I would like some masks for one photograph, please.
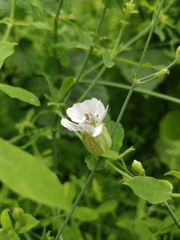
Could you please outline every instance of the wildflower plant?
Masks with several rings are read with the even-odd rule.
[[[75,5],[73,0],[48,2],[35,0],[27,2],[13,0],[0,2],[0,26],[0,64],[1,70],[0,97],[2,112],[0,116],[1,129],[0,148],[0,177],[1,183],[0,202],[0,239],[9,240],[33,239],[48,240],[77,240],[106,239],[110,240],[125,239],[178,239],[180,227],[178,206],[180,194],[179,183],[180,176],[179,165],[179,120],[180,114],[179,109],[180,99],[171,93],[179,94],[178,84],[174,87],[173,76],[169,88],[173,90],[164,94],[154,89],[171,77],[171,69],[177,66],[180,60],[178,31],[178,26],[174,27],[178,17],[177,0],[141,1],[126,0],[122,1],[111,0],[78,2],[80,9]],[[146,128],[140,127],[149,113],[136,98],[131,102],[133,92],[146,96],[142,100],[155,97],[156,101],[151,110],[153,117],[165,106],[156,99],[169,102],[168,109],[175,105],[175,110],[169,111],[159,122],[159,136],[155,140],[153,120],[145,123]],[[146,159],[146,153],[152,142],[153,135],[153,144],[163,163]],[[138,120],[141,131],[137,134],[133,125],[136,119],[138,110],[141,113]],[[129,109],[136,109],[136,113],[130,114],[131,124],[126,124]],[[147,141],[146,148],[139,146]],[[89,9],[98,14],[90,15]],[[96,16],[102,11],[99,21]],[[125,90],[129,91],[124,99]],[[110,88],[117,90],[112,93]]]

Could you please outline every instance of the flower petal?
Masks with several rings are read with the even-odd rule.
[[[103,129],[103,124],[102,124],[97,127],[95,127],[92,125],[82,123],[82,124],[79,125],[81,126],[85,129],[84,130],[92,134],[93,138],[94,137],[98,136],[102,131]]]
[[[90,99],[92,100],[86,100],[83,102],[81,104],[80,108],[82,113],[91,114],[94,116],[97,116],[95,115],[96,107],[98,100],[95,98]]]
[[[65,118],[62,118],[61,123],[61,125],[68,129],[68,130],[73,131],[83,131],[84,128],[82,128],[84,127],[77,124],[71,122]]]
[[[86,116],[82,113],[80,107],[81,107],[80,103],[76,103],[78,104],[74,104],[71,108],[68,108],[66,112],[67,114],[71,119],[73,121],[77,123],[81,123],[85,121],[86,120]]]

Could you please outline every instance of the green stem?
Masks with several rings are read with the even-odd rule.
[[[125,25],[123,24],[120,31],[116,41],[114,47],[112,51],[111,58],[112,56],[112,60],[115,56],[116,58],[117,53],[117,49],[119,45],[124,31],[125,27]]]
[[[56,135],[57,131],[52,130],[52,135],[53,141],[52,139],[53,145],[53,163],[54,173],[56,173],[58,169],[57,160],[57,142]]]
[[[78,74],[75,81],[75,85],[71,89],[67,95],[64,101],[65,104],[68,100],[70,96],[71,95],[74,88],[79,82],[86,66],[90,56],[95,46],[95,43],[101,27],[102,26],[102,22],[103,22],[106,11],[106,9],[108,8],[104,7],[99,23],[95,32],[94,37],[92,41],[86,57]]]
[[[119,173],[126,178],[131,179],[132,177],[128,174],[122,171],[113,164],[111,162],[107,161],[106,160],[107,165],[111,168],[115,170],[115,171]]]
[[[7,30],[3,39],[5,42],[7,40],[10,34],[14,24],[15,10],[16,4],[16,0],[13,0],[12,3],[11,12],[10,16],[10,20],[8,24]]]
[[[156,25],[156,23],[158,19],[160,12],[161,9],[164,2],[164,0],[162,0],[159,6],[157,13],[153,18],[152,23],[153,21],[152,26],[149,33],[144,49],[142,54],[138,68],[136,75],[136,78],[138,78],[140,72],[141,66],[143,62],[144,58],[146,54],[147,50],[148,49],[151,38],[154,31],[154,29]]]
[[[172,210],[167,202],[164,202],[163,204],[170,215],[179,229],[180,229],[180,223],[176,216]]]
[[[105,71],[106,70],[106,66],[105,65],[103,66],[102,67],[98,74],[94,80],[89,86],[83,94],[78,100],[77,102],[81,102],[90,91],[94,86]]]
[[[57,236],[56,236],[55,240],[59,240],[59,238],[61,235],[65,227],[69,221],[74,211],[82,197],[85,191],[94,175],[95,172],[101,161],[101,159],[100,157],[93,169],[86,181],[78,196],[75,201],[69,213],[63,223],[61,227],[58,232]]]
[[[59,4],[55,18],[54,25],[54,41],[55,45],[57,42],[57,38],[58,34],[57,35],[58,27],[58,19],[59,13],[63,3],[63,0],[60,0],[59,3]]]
[[[110,135],[111,135],[112,138],[118,126],[119,122],[120,122],[125,110],[131,96],[136,85],[137,84],[133,83],[130,89],[124,102],[118,117]]]
[[[148,95],[154,97],[159,98],[164,100],[173,102],[179,104],[180,104],[180,99],[173,97],[160,93],[152,91],[151,91],[144,89],[136,87],[134,90],[136,92],[137,92]],[[98,82],[99,85],[114,87],[123,89],[128,90],[132,87],[131,86],[124,84],[117,83],[113,82],[99,81]],[[87,81],[83,80],[82,83],[89,83],[92,81],[85,80]]]

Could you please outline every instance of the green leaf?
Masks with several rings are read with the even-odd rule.
[[[65,79],[64,79],[59,92],[58,97],[59,101],[61,100],[70,89],[74,84],[74,79],[71,75],[71,77],[69,77]]]
[[[143,221],[140,221],[136,222],[135,226],[133,226],[134,231],[137,233],[138,237],[139,240],[156,240],[155,236],[154,235],[150,230],[144,223]]]
[[[96,220],[99,216],[97,212],[94,210],[90,208],[82,206],[77,206],[73,214],[73,218],[74,217],[82,221],[84,221],[88,222]]]
[[[168,185],[156,179],[151,177],[146,177],[138,176],[131,179],[127,180],[124,184],[130,187],[138,197],[142,198],[148,201],[149,203],[154,204],[162,203],[162,202],[166,201],[171,198],[170,194],[170,190]]]
[[[124,130],[121,124],[119,123],[117,128],[115,132],[113,137],[112,142],[111,150],[118,152],[122,145],[124,136]],[[110,121],[108,125],[108,132],[111,133],[115,125],[115,122],[114,121]]]
[[[121,10],[123,6],[123,2],[125,1],[119,0],[110,0],[112,1],[106,0],[102,0],[102,2],[106,7],[110,9],[113,8]]]
[[[97,213],[100,214],[104,214],[106,213],[115,211],[116,208],[118,204],[119,203],[115,200],[110,200],[105,202],[104,202],[99,206],[96,208]]]
[[[86,163],[89,170],[92,171],[96,164],[98,160],[98,158],[97,157],[93,155],[90,155],[86,157],[85,160]],[[105,162],[103,161],[101,161],[97,169],[97,170],[101,170],[105,168],[106,166]]]
[[[103,58],[104,63],[107,68],[112,68],[110,67],[114,66],[114,62],[112,61],[110,53],[106,50],[108,49],[103,48],[102,50]]]
[[[176,110],[174,111],[168,112],[163,118],[160,123],[159,127],[160,129],[160,137],[165,139],[176,140],[180,140],[180,127],[179,123],[180,115],[180,111]]]
[[[34,218],[31,214],[26,213],[25,215],[24,213],[25,223],[24,225],[20,225],[18,221],[16,222],[15,229],[16,229],[18,233],[23,233],[28,231],[38,224],[40,222]]]
[[[16,98],[20,100],[28,103],[32,105],[39,106],[40,106],[40,102],[38,98],[32,93],[22,88],[18,87],[11,86],[4,84],[0,84],[0,90],[4,92],[12,98]]]
[[[118,156],[118,153],[114,151],[110,150],[108,150],[104,152],[102,156],[108,158],[114,158]]]
[[[42,22],[33,22],[30,24],[39,29],[43,29],[52,30],[52,28],[48,23]]]
[[[164,174],[165,175],[171,175],[179,179],[180,179],[180,172],[173,170],[174,171],[170,171]]]
[[[15,43],[12,43],[4,41],[0,41],[0,68],[1,68],[3,64],[5,59],[14,53],[14,46],[18,44]]]
[[[64,209],[66,208],[66,205],[62,186],[56,175],[52,172],[33,156],[17,147],[10,144],[6,141],[0,138],[0,179],[10,188],[17,193],[22,195],[25,197],[50,206],[58,207]]]

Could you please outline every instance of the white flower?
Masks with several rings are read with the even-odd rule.
[[[90,100],[85,100],[84,102],[75,104],[70,108],[68,108],[66,112],[67,114],[73,122],[71,122],[65,118],[62,118],[61,122],[62,126],[63,126],[71,131],[85,131],[89,133],[94,137],[98,136],[102,132],[103,128],[103,124],[102,121],[104,118],[107,112],[108,108],[108,105],[105,110],[105,108],[101,101],[96,99],[97,98],[93,98]]]

